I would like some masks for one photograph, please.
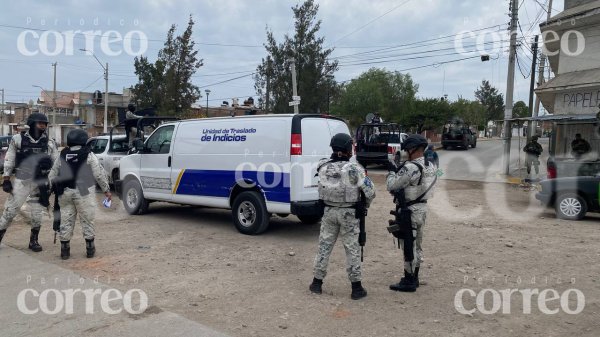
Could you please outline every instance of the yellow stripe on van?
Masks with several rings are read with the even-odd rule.
[[[180,183],[182,177],[184,172],[185,172],[185,169],[182,169],[180,172],[176,181],[176,183],[173,189],[172,194],[176,194],[176,192]]]

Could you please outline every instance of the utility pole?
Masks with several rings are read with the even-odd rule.
[[[297,90],[296,75],[295,62],[295,58],[294,60],[292,57],[291,62],[292,82],[293,96],[297,96]],[[297,103],[295,106],[294,104],[294,114],[299,114],[299,108]]]
[[[56,62],[52,64],[53,68],[53,98],[52,96],[53,104],[53,109],[52,124],[53,138],[56,138],[56,116],[57,108],[56,97],[57,99],[56,90],[56,70],[57,62]]]
[[[265,112],[269,113],[270,93],[270,82],[271,72],[272,62],[270,56],[268,56],[267,58],[267,62],[266,81],[266,99]]]
[[[535,71],[537,59],[539,35],[536,35],[534,41],[532,45],[533,58],[532,63],[530,85],[529,107],[529,111],[533,111],[534,94],[535,80]],[[532,120],[529,122],[529,126],[527,136],[527,140],[530,141],[536,130],[535,129],[536,122]]]
[[[539,67],[538,82],[538,87],[544,83],[544,69],[546,61],[546,56],[543,52],[541,55]],[[539,115],[540,105],[540,100],[539,96],[536,96],[535,103],[535,108],[532,112],[532,117],[536,117]],[[551,15],[553,0],[549,0],[548,8],[547,13],[547,20],[545,21],[550,21]]]
[[[517,47],[516,40],[518,20],[518,0],[511,0],[510,11],[511,11],[510,36],[510,47],[508,68],[506,96],[504,120],[504,153],[503,157],[504,165],[504,174],[508,175],[510,172],[510,157],[512,128],[509,120],[512,118],[513,100],[514,87],[515,65]]]
[[[0,118],[1,120],[0,122],[1,134],[4,135],[4,118],[5,114],[4,97],[4,89],[0,89],[0,91],[2,91],[2,99],[1,103],[2,103],[0,112],[1,112]]]
[[[108,90],[108,62],[106,62],[105,71],[105,87],[104,108],[104,112],[103,133],[107,135],[108,113],[108,101],[109,97]]]

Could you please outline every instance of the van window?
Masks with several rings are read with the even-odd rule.
[[[146,142],[146,153],[155,154],[166,154],[170,152],[170,147],[173,133],[174,129],[174,125],[169,125],[160,128],[154,132]]]

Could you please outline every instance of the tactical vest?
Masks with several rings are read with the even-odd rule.
[[[26,132],[21,132],[21,142],[20,147],[16,152],[15,165],[17,178],[24,180],[35,178],[39,178],[44,175],[47,175],[52,165],[52,161],[48,154],[48,137],[41,137],[37,143],[32,142],[30,138],[26,136]]]
[[[319,199],[324,201],[325,203],[329,202],[341,204],[356,204],[360,199],[360,190],[356,182],[352,182],[350,181],[348,172],[355,164],[345,161],[336,161],[325,164],[318,170],[319,182],[318,189],[319,195]]]
[[[60,186],[57,190],[57,194],[61,194],[64,193],[64,188],[78,189],[81,195],[87,195],[89,188],[95,185],[95,179],[91,167],[87,162],[88,157],[90,152],[89,148],[85,147],[75,151],[67,147],[61,151],[60,155],[61,165],[58,175],[58,181]]]
[[[429,175],[428,170],[432,169],[429,164],[424,167],[419,163],[414,161],[410,161],[410,163],[416,165],[420,173],[419,180],[416,185],[410,185],[405,188],[404,191],[406,197],[406,201],[409,203],[419,198],[419,196],[423,195],[420,201],[421,203],[425,203],[428,197],[426,192],[424,196],[423,193],[427,191],[429,186],[434,182],[432,182],[436,177],[435,172]]]

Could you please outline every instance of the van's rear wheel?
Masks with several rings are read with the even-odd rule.
[[[123,203],[124,207],[129,214],[134,215],[138,214],[139,215],[145,214],[148,210],[149,202],[144,197],[142,189],[138,181],[136,180],[129,180],[125,185],[122,192],[123,198]]]
[[[322,217],[321,215],[299,215],[297,216],[303,224],[312,225],[320,222]]]
[[[265,203],[262,197],[258,192],[252,191],[247,191],[239,194],[233,202],[232,213],[234,223],[238,231],[244,234],[250,235],[254,235],[262,233],[268,228],[269,222],[269,214],[267,211]]]

